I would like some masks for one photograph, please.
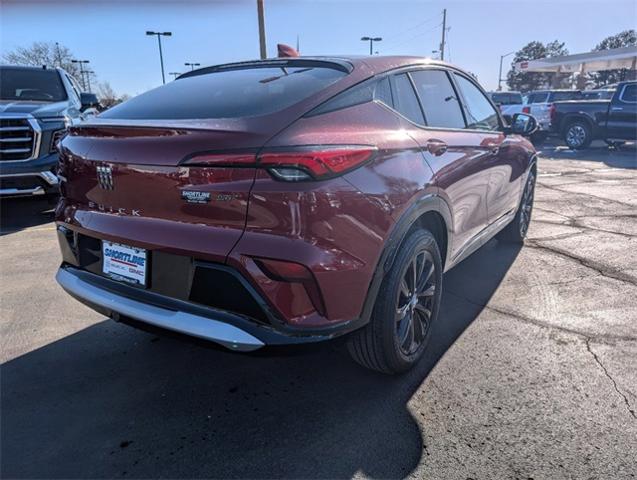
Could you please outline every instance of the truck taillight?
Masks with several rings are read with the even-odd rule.
[[[549,117],[551,121],[551,123],[554,123],[556,114],[556,107],[554,104],[550,104],[549,109]]]
[[[530,107],[528,106],[526,106],[522,108],[522,113],[529,114],[530,114]]]

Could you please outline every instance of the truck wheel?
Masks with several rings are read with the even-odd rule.
[[[564,132],[564,140],[568,147],[572,149],[584,149],[588,147],[592,140],[592,136],[590,127],[585,122],[575,121],[567,126]]]
[[[436,321],[440,305],[442,284],[442,261],[437,243],[432,233],[427,230],[417,230],[410,234],[401,246],[392,267],[383,280],[369,323],[361,329],[352,333],[348,340],[347,348],[352,358],[364,367],[384,373],[394,374],[406,371],[415,365],[422,356],[430,340],[433,325]]]

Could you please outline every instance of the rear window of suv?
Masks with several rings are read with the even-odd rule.
[[[343,71],[327,67],[277,66],[222,70],[181,78],[138,96],[101,114],[100,117],[124,119],[179,119],[234,118],[264,115],[280,111],[297,103],[332,84],[348,74]]]

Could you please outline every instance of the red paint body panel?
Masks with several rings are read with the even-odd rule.
[[[282,323],[299,330],[326,328],[359,319],[370,301],[369,292],[384,251],[397,227],[419,201],[428,197],[444,220],[448,236],[447,267],[453,265],[484,231],[516,209],[533,154],[529,141],[498,131],[443,130],[418,126],[383,104],[373,101],[314,116],[302,115],[343,90],[383,71],[413,65],[425,66],[431,62],[409,57],[351,59],[353,72],[309,98],[276,114],[242,119],[159,121],[94,121],[90,127],[78,127],[61,143],[61,166],[63,197],[56,212],[58,224],[92,237],[193,258],[226,264],[244,277]],[[371,146],[377,150],[369,161],[343,175],[320,181],[288,182],[275,179],[266,169],[244,163],[239,167],[194,166],[183,163],[197,154],[234,151],[257,155],[268,150],[352,146]],[[318,312],[303,284],[271,279],[252,259],[256,257],[300,263],[309,269],[325,307],[324,315]],[[106,190],[98,183],[97,166],[110,165],[115,188]],[[199,204],[187,203],[182,196],[184,191],[210,193],[210,201]],[[442,143],[446,149],[431,148]]]

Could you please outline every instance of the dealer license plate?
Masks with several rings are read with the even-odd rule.
[[[146,285],[146,271],[147,251],[143,249],[115,243],[104,241],[102,242],[103,264],[103,273],[114,279],[138,285]]]

